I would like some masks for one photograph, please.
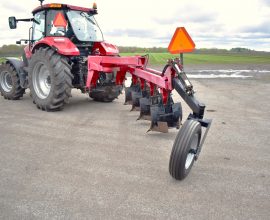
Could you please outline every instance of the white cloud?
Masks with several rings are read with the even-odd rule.
[[[269,0],[202,0],[169,0],[165,1],[147,0],[138,0],[134,1],[120,0],[96,0],[99,14],[97,18],[107,41],[118,45],[133,46],[141,46],[152,47],[167,46],[174,31],[177,26],[185,26],[188,31],[194,40],[198,48],[212,47],[225,48],[244,46],[252,49],[265,50],[270,51],[269,27],[270,7]],[[31,17],[31,11],[39,4],[38,0],[29,0],[19,1],[15,3],[7,0],[1,0],[0,28],[1,32],[0,45],[14,43],[16,39],[27,38],[29,25],[25,23],[19,23],[17,30],[8,30],[8,16],[14,15],[19,18],[24,18]],[[55,2],[73,4],[86,7],[92,7],[92,1],[56,0],[51,0]],[[51,3],[46,0],[45,3]]]

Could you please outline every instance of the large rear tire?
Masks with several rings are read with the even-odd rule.
[[[49,48],[40,48],[33,54],[29,63],[29,85],[33,101],[39,109],[47,111],[55,111],[62,110],[65,103],[67,103],[69,98],[71,95],[72,82],[73,76],[71,72],[71,67],[68,63],[67,59],[56,52]]]
[[[25,92],[25,89],[20,86],[20,81],[19,76],[14,66],[7,62],[8,63],[5,63],[1,64],[0,69],[0,91],[2,96],[6,99],[13,100],[17,100],[21,98]]]
[[[187,120],[183,125],[178,134],[175,140],[172,150],[170,158],[169,169],[169,171],[172,177],[178,180],[181,180],[185,178],[189,173],[193,165],[195,159],[195,155],[199,146],[201,138],[201,127],[200,123],[194,120]]]

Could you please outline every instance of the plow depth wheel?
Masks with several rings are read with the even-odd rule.
[[[201,127],[200,123],[194,120],[187,120],[183,125],[178,134],[175,140],[172,150],[170,158],[169,169],[169,171],[172,177],[178,180],[181,180],[185,178],[189,173],[193,165],[195,159],[195,155],[200,144],[201,136]]]

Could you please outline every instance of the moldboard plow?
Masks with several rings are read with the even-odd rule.
[[[170,59],[161,72],[147,67],[149,56],[139,56],[121,57],[116,46],[105,42],[101,31],[94,17],[97,13],[97,7],[95,3],[92,8],[86,8],[63,4],[49,4],[43,5],[43,0],[39,0],[41,5],[33,10],[33,18],[23,19],[9,18],[9,25],[11,29],[16,29],[18,21],[32,22],[32,26],[29,31],[29,39],[24,39],[17,41],[18,44],[27,43],[21,59],[13,58],[6,58],[6,62],[0,65],[0,91],[4,98],[14,100],[20,99],[25,94],[25,89],[29,88],[35,105],[43,111],[55,111],[62,110],[70,97],[72,88],[78,89],[96,101],[111,102],[120,95],[124,87],[124,83],[127,77],[131,77],[131,85],[125,88],[125,104],[131,105],[131,111],[139,111],[138,120],[150,120],[150,126],[149,131],[168,132],[169,128],[175,128],[180,129],[173,145],[169,165],[169,171],[172,177],[178,180],[184,179],[190,171],[195,160],[197,160],[211,124],[211,120],[204,118],[205,105],[195,99],[193,86],[184,72],[183,61],[183,53],[194,51],[195,45],[184,27],[177,28],[168,49],[171,54],[180,54],[180,58]],[[173,89],[179,94],[192,111],[181,127],[182,111],[181,103],[174,101],[172,95]]]

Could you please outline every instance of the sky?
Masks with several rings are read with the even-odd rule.
[[[90,0],[45,0],[45,3],[64,3],[87,7],[92,7],[94,1],[97,3],[99,13],[96,18],[103,32],[105,41],[121,46],[158,47],[167,47],[174,32],[177,27],[185,27],[196,44],[196,48],[220,48],[229,49],[235,47],[242,47],[264,51],[270,51],[270,0],[165,0]],[[14,44],[17,39],[28,38],[28,30],[31,24],[20,22],[16,30],[10,30],[8,26],[8,16],[15,16],[18,18],[29,18],[32,16],[31,11],[40,4],[38,0],[26,0],[20,1],[0,0],[0,46],[7,44]]]

